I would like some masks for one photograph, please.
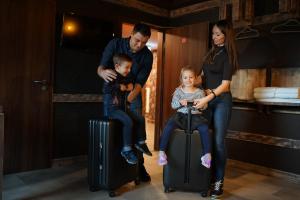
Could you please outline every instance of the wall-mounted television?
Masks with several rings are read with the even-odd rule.
[[[63,16],[61,32],[60,37],[60,46],[66,48],[71,48],[76,49],[83,50],[87,52],[102,52],[107,43],[115,36],[114,31],[114,26],[112,22],[108,22],[103,20],[78,15],[71,13],[64,13]]]

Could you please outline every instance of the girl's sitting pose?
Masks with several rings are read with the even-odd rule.
[[[187,129],[187,115],[188,111],[187,104],[189,102],[194,102],[194,99],[199,99],[204,97],[205,95],[204,91],[195,86],[196,76],[195,70],[189,67],[184,67],[181,71],[180,78],[181,84],[174,92],[172,100],[171,105],[173,109],[177,110],[176,114],[171,117],[168,121],[163,131],[160,142],[160,147],[158,165],[167,165],[167,157],[165,153],[168,143],[170,136],[174,129],[179,128],[183,129]],[[201,158],[202,165],[210,169],[211,159],[211,143],[209,135],[208,120],[203,117],[201,111],[193,107],[192,111],[191,126],[191,130],[197,129],[200,135],[203,148],[203,154]],[[203,110],[207,108],[206,104],[202,109]]]

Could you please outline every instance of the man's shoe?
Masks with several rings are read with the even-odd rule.
[[[147,143],[143,143],[141,144],[135,144],[136,149],[137,149],[143,153],[149,156],[152,156],[152,154],[148,148],[146,144]]]
[[[121,151],[121,155],[124,157],[127,162],[127,163],[132,164],[132,165],[137,164],[138,160],[138,159],[132,150],[128,150],[130,151]]]
[[[144,166],[145,165],[141,165],[139,168],[139,175],[140,181],[144,182],[148,182],[151,181],[151,177],[150,176],[147,172]]]
[[[223,193],[223,188],[222,190],[223,186],[223,182],[224,181],[220,180],[216,182],[215,181],[213,188],[211,192],[211,196],[213,199],[217,199],[221,197]]]

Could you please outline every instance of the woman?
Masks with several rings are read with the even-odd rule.
[[[202,108],[207,102],[212,112],[212,119],[214,131],[213,138],[213,169],[214,175],[213,186],[211,194],[214,198],[220,196],[224,193],[222,189],[223,185],[226,162],[225,138],[231,115],[232,103],[232,97],[230,91],[230,85],[233,74],[237,71],[238,67],[237,55],[234,40],[234,32],[231,23],[225,20],[221,20],[214,25],[212,31],[212,35],[213,45],[204,59],[204,64],[202,70],[203,81],[204,87],[207,94],[206,98],[197,99],[195,107],[198,108]]]

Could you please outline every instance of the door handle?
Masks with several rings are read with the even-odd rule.
[[[41,90],[45,91],[46,90],[48,89],[48,84],[47,80],[33,80],[32,82],[36,85],[40,85],[41,86]]]

